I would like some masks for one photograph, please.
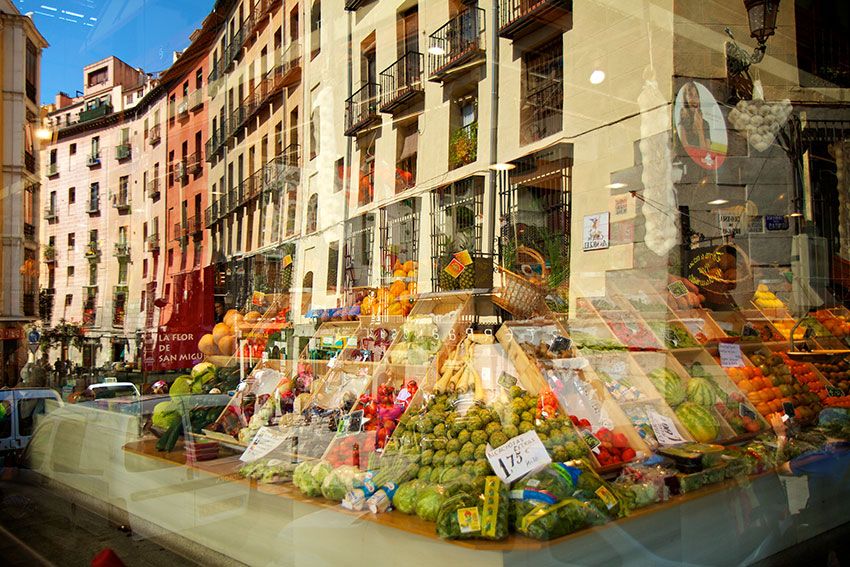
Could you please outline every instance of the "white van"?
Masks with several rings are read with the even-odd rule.
[[[0,390],[0,405],[4,406],[0,420],[0,454],[23,451],[27,446],[33,433],[37,416],[42,415],[62,405],[61,399],[57,391],[47,388],[22,388],[16,389]]]

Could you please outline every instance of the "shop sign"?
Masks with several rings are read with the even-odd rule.
[[[9,327],[5,328],[0,328],[0,339],[5,340],[19,340],[23,338],[23,333],[21,327]]]
[[[728,139],[726,125],[721,109],[711,92],[703,85],[694,81],[688,81],[679,90],[675,100],[673,120],[679,140],[684,150],[697,165],[706,170],[717,170],[725,160],[728,149]]]
[[[741,218],[740,214],[736,214],[727,212],[718,213],[719,224],[721,231],[721,235],[725,236],[728,235],[737,235],[741,234],[741,228],[740,224]]]
[[[204,332],[200,330],[184,330],[174,331],[170,330],[165,332],[160,332],[157,338],[154,357],[154,370],[174,370],[186,368],[202,362],[204,356],[198,349],[198,344],[200,337]]]
[[[605,212],[584,216],[583,233],[583,250],[588,251],[606,249],[609,247],[610,228],[609,223],[609,212]]]
[[[768,231],[783,231],[789,229],[789,224],[788,220],[785,216],[777,215],[765,215],[764,218],[765,224]]]
[[[747,232],[753,234],[757,234],[764,233],[764,219],[761,215],[757,215],[750,218],[748,224]]]

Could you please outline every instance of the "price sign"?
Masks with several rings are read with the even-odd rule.
[[[653,411],[649,411],[647,416],[656,438],[660,445],[669,445],[681,443],[685,441],[679,432],[674,422],[668,417],[657,413]]]
[[[836,387],[832,386],[827,386],[826,389],[829,396],[834,397],[839,397],[844,396],[844,392],[840,389]]]
[[[493,448],[488,444],[486,450],[486,456],[497,476],[505,482],[511,482],[551,462],[550,458],[542,442],[536,432],[532,430],[511,439],[506,443],[497,448]]]
[[[745,366],[743,359],[740,345],[736,343],[719,343],[718,348],[720,358],[721,366],[725,368],[741,367]]]
[[[278,447],[285,441],[292,436],[270,427],[261,427],[239,459],[244,462],[252,462],[263,457]]]
[[[688,294],[688,290],[682,281],[676,281],[668,284],[667,288],[671,295],[676,298],[682,297]]]

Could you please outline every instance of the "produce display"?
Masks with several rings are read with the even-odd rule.
[[[753,302],[758,308],[773,309],[784,309],[785,305],[769,288],[766,284],[763,283],[758,285],[753,298]]]

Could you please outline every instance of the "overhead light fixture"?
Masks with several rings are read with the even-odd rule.
[[[792,212],[794,213],[790,213],[788,216],[792,218],[802,217],[803,215],[802,213],[798,212]]]
[[[731,30],[727,27],[724,32],[734,41],[726,43],[727,69],[727,77],[732,77],[743,74],[748,75],[748,70],[751,65],[762,61],[766,48],[766,40],[775,33],[777,16],[779,8],[779,0],[744,0],[744,6],[747,12],[749,28],[752,36],[758,44],[751,55],[735,43]]]
[[[432,55],[439,56],[445,55],[446,53],[445,49],[442,47],[437,45],[433,45],[428,48],[428,53]]]
[[[35,137],[39,140],[48,140],[52,139],[52,131],[47,128],[39,128],[35,130]]]
[[[496,171],[509,171],[516,168],[516,165],[509,163],[496,163],[489,166],[489,169]]]
[[[600,84],[604,81],[606,76],[605,72],[599,69],[595,69],[591,74],[589,78],[590,83],[595,85]]]
[[[626,183],[619,182],[615,182],[605,186],[605,188],[610,189],[616,190],[617,189],[621,189],[627,187]]]
[[[713,205],[721,205],[729,203],[729,201],[725,199],[717,199],[710,201],[706,204]]]

